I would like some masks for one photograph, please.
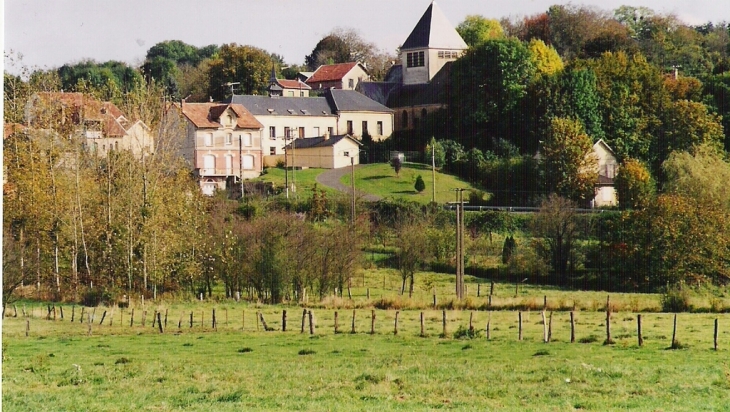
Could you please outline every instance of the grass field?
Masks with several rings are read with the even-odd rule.
[[[112,326],[94,324],[91,337],[86,323],[31,318],[30,337],[24,337],[24,318],[6,318],[3,325],[3,411],[134,411],[335,410],[593,410],[730,410],[730,395],[730,318],[723,314],[720,351],[712,350],[713,316],[702,314],[680,315],[678,337],[685,349],[668,351],[672,318],[671,314],[643,314],[645,344],[640,349],[636,343],[634,313],[616,313],[612,322],[615,345],[601,345],[605,326],[602,312],[578,312],[575,343],[569,343],[568,313],[554,313],[552,343],[542,343],[542,322],[539,312],[523,313],[524,340],[517,341],[517,315],[512,311],[491,312],[491,337],[487,341],[483,332],[489,313],[473,312],[474,325],[480,331],[475,339],[455,339],[458,328],[467,328],[471,311],[447,311],[448,337],[442,339],[441,311],[425,311],[426,337],[420,337],[419,311],[400,311],[398,335],[394,335],[395,311],[376,311],[376,334],[370,335],[370,310],[356,311],[356,334],[350,334],[352,311],[339,311],[340,334],[333,334],[334,310],[314,309],[316,334],[300,333],[301,309],[297,307],[259,307],[220,301],[172,306],[167,330],[162,335],[150,323],[128,327],[129,309],[122,325],[117,311]],[[262,311],[272,332],[256,331],[254,312]],[[219,325],[215,332],[208,323],[214,306],[217,310]],[[289,331],[281,332],[281,311],[288,310]],[[186,324],[191,308],[195,314],[193,328]],[[178,311],[185,314],[182,329],[177,328]],[[199,326],[200,313],[205,313],[206,325]],[[243,331],[241,315],[247,316]]]
[[[308,306],[314,315],[315,333],[310,336],[308,320],[301,334],[303,308],[298,305],[265,305],[215,298],[204,301],[132,301],[133,308],[106,307],[84,308],[84,323],[79,323],[81,307],[63,304],[64,320],[57,303],[56,320],[46,320],[47,304],[23,300],[7,308],[3,326],[3,411],[121,411],[356,410],[464,410],[553,411],[576,410],[717,411],[730,410],[730,314],[678,314],[676,339],[681,349],[671,350],[673,314],[636,311],[658,310],[659,295],[611,294],[613,345],[604,345],[606,293],[566,291],[523,284],[516,299],[513,284],[495,283],[493,305],[508,308],[509,302],[522,309],[523,338],[520,342],[517,310],[484,310],[489,283],[483,283],[480,298],[475,296],[476,279],[468,278],[470,305],[450,304],[453,287],[450,276],[419,272],[413,300],[398,296],[399,278],[394,271],[370,270],[353,279],[352,298],[327,297],[321,301],[311,296]],[[548,310],[569,309],[575,304],[575,343],[570,343],[570,312],[563,310],[552,313],[552,342],[543,344],[542,297],[548,297]],[[642,315],[644,346],[637,344],[637,316]],[[714,319],[719,320],[719,351],[713,350]],[[165,325],[163,334],[151,321],[156,310]],[[434,290],[439,298],[439,309],[429,308]],[[442,336],[442,312],[447,314],[446,337]],[[287,312],[287,332],[282,332],[283,312]],[[424,315],[424,337],[420,336],[420,315]],[[256,319],[260,311],[271,331]],[[88,314],[95,314],[89,337]],[[375,314],[375,334],[370,334],[373,310]],[[385,303],[402,310],[376,308]],[[475,334],[467,337],[470,318]],[[218,320],[215,330],[212,325],[213,309]],[[337,311],[339,334],[333,330]],[[351,333],[354,309],[356,333]],[[486,337],[486,323],[490,323],[490,339]],[[134,325],[129,325],[134,308]],[[398,334],[394,334],[398,314]]]

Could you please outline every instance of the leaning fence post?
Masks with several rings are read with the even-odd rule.
[[[638,346],[641,347],[643,346],[642,325],[642,315],[638,313],[637,318],[637,328],[638,342]]]
[[[107,313],[106,309],[103,313],[102,317],[100,321],[99,325],[102,325]]]
[[[339,333],[338,326],[338,313],[336,310],[334,313],[334,333],[337,334]]]
[[[157,322],[160,334],[161,333],[163,333],[163,326],[161,320],[161,316],[160,312],[157,312]]]
[[[395,315],[394,330],[394,335],[397,335],[398,333],[398,323],[399,311],[396,311]]]
[[[351,332],[353,334],[357,333],[356,332],[356,311],[357,310],[353,309],[352,319]]]
[[[541,316],[543,325],[543,341],[544,343],[548,343],[548,329],[547,324],[545,311],[544,310],[541,312]]]
[[[486,326],[486,338],[488,341],[491,337],[491,317],[492,313],[490,310],[488,313],[488,318]]]
[[[677,348],[676,333],[677,319],[677,315],[675,312],[674,316],[673,325],[673,331],[672,335],[671,348],[673,349]]]

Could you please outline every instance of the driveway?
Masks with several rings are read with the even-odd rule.
[[[341,168],[327,170],[316,177],[316,181],[320,184],[344,193],[352,194],[351,187],[342,184],[340,180],[343,176],[350,173],[351,171],[350,167],[345,167]],[[359,198],[366,201],[375,202],[381,200],[381,197],[371,194],[367,194],[357,191],[356,194]],[[358,165],[354,167],[356,171],[362,166]]]

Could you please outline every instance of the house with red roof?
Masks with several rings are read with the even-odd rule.
[[[154,153],[155,149],[155,144],[149,128],[140,120],[130,120],[113,102],[102,102],[91,96],[81,93],[53,92],[35,93],[26,104],[25,111],[26,122],[29,127],[39,129],[49,129],[69,138],[80,138],[84,140],[83,144],[88,150],[101,156],[106,156],[108,152],[116,150],[125,150],[130,151],[138,158]]]
[[[329,65],[322,65],[307,79],[306,83],[310,86],[312,90],[336,89],[355,90],[359,83],[369,79],[369,74],[366,69],[361,63],[353,62]]]
[[[186,135],[179,147],[179,153],[186,160],[199,180],[200,187],[204,194],[213,195],[216,190],[223,190],[241,182],[241,180],[258,177],[263,169],[262,142],[262,125],[244,106],[234,103],[188,103],[183,100],[180,104],[175,103],[168,109],[168,113],[175,112],[185,120]]]

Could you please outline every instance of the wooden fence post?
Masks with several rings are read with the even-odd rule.
[[[638,346],[641,347],[643,346],[642,323],[642,315],[638,313],[637,318],[637,328],[638,342]]]
[[[613,342],[611,338],[610,321],[611,316],[610,305],[610,296],[607,297],[606,310],[606,340],[603,344],[613,344]]]
[[[491,297],[493,295],[494,287],[494,283],[492,280],[491,282],[489,296]]]
[[[574,313],[572,310],[570,313],[570,323],[571,329],[570,342],[573,343],[575,342],[575,320]]]
[[[142,327],[145,327],[147,311],[145,310],[143,310],[142,325]]]
[[[357,310],[353,309],[352,317],[351,332],[353,334],[357,333],[356,332],[356,311]]]
[[[214,307],[212,310],[212,328],[216,330],[217,330],[216,315],[216,311]]]
[[[204,312],[205,311],[201,310],[201,317],[200,322],[201,328],[204,328]]]
[[[178,329],[180,330],[181,329],[182,319],[184,314],[185,313],[181,311],[180,314],[178,325]]]
[[[246,330],[245,329],[245,310],[242,310],[242,331]]]
[[[677,319],[677,315],[675,312],[673,322],[673,329],[672,336],[671,347],[672,349],[676,349],[677,347],[676,335]]]
[[[442,337],[446,337],[447,335],[447,317],[446,310],[443,310],[442,313]]]
[[[420,335],[421,337],[425,337],[425,331],[424,316],[424,312],[420,312]]]
[[[368,287],[366,292],[367,300],[370,300],[370,290]]]
[[[164,327],[167,328],[168,313],[168,309],[166,307],[165,311],[164,322]]]
[[[719,325],[719,321],[717,317],[714,321],[714,350],[717,351],[718,349],[718,337]]]
[[[522,329],[522,311],[518,312],[518,340],[521,341],[522,341],[523,336]]]
[[[282,312],[282,332],[286,332],[287,313],[286,309],[285,311],[284,309]]]
[[[301,325],[301,333],[303,334],[305,330],[305,324],[307,315],[307,311],[305,308],[303,311]]]
[[[72,306],[72,315],[71,322],[75,321],[74,320],[75,314],[75,306],[76,305]]]
[[[433,308],[435,309],[437,306],[437,296],[434,292],[433,297]]]
[[[261,323],[264,329],[264,331],[269,331],[271,330],[268,326],[266,322],[262,312],[259,312],[259,316],[261,321]]]
[[[133,307],[131,311],[130,322],[130,327],[134,326],[133,325],[134,317],[134,309]],[[82,311],[83,313],[83,309],[82,307]]]
[[[397,335],[398,333],[398,323],[399,311],[396,311],[395,315],[394,330],[394,335]]]
[[[83,323],[83,319],[85,310],[85,306],[82,306],[80,317],[80,323]]]
[[[63,320],[64,318],[63,307],[61,306],[59,306],[60,315],[60,319]],[[17,317],[17,309],[16,312],[16,316],[14,317]]]
[[[488,341],[491,337],[491,311],[489,311],[488,314],[488,318],[486,326],[486,338]]]
[[[30,323],[30,319],[28,318],[26,318],[25,336],[28,337],[29,335]]]
[[[17,307],[14,303],[13,307],[14,309],[14,317],[18,318],[17,317]]]
[[[156,323],[157,315],[158,311],[155,309],[153,315],[153,320],[152,327],[154,330]]]
[[[260,312],[258,310],[255,315],[256,321],[256,328],[257,332],[258,332],[260,328],[259,323],[259,316]]]
[[[549,316],[548,325],[548,333],[547,340],[548,344],[551,340],[552,332],[552,322],[553,312],[551,311]]]
[[[309,327],[310,331],[310,335],[314,335],[315,333],[315,328],[313,312],[310,310],[308,311]]]
[[[371,329],[370,334],[374,334],[375,332],[375,318],[376,320],[375,310],[371,310]]]
[[[107,313],[106,309],[103,313],[101,320],[99,324],[100,325],[102,325]]]
[[[337,334],[339,333],[338,326],[338,313],[336,310],[334,313],[334,333]]]
[[[481,297],[480,296],[481,283],[478,283],[477,286],[477,297]]]
[[[163,326],[161,320],[161,316],[160,312],[157,312],[157,320],[159,332],[162,334],[163,332]]]
[[[474,336],[473,335],[474,330],[473,323],[473,311],[470,311],[469,326],[469,330],[468,328],[470,335]]]

